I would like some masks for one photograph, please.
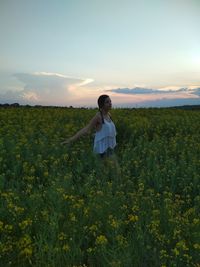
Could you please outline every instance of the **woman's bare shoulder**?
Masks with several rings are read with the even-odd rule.
[[[99,125],[101,122],[100,118],[101,120],[101,118],[99,113],[97,112],[94,116],[89,123],[87,127],[90,129],[96,128],[98,124]]]
[[[101,117],[100,112],[97,112],[93,117],[91,120],[91,123],[94,124],[99,123],[101,119]]]

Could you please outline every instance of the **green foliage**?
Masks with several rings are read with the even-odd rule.
[[[16,109],[10,108],[0,108],[0,182],[0,260],[1,266],[62,266],[87,267],[91,266],[134,267],[181,266],[200,267],[200,129],[200,112],[193,110],[161,109],[112,109],[112,117],[117,127],[117,156],[121,171],[116,168],[115,161],[100,162],[92,152],[93,140],[93,134],[81,139],[71,146],[64,146],[60,144],[63,139],[71,136],[87,124],[95,114],[96,110],[53,108],[29,108],[21,107]]]

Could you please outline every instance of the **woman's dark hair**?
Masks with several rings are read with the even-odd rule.
[[[104,105],[105,101],[107,97],[110,97],[107,95],[102,95],[101,96],[100,95],[98,99],[97,103],[98,101],[99,111]]]
[[[101,114],[102,122],[103,124],[104,122],[104,120],[101,108],[103,107],[106,99],[107,98],[110,96],[106,95],[101,95],[100,97],[99,95],[98,102],[97,100],[98,104],[99,110]]]

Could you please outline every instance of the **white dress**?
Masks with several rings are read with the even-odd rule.
[[[104,153],[109,147],[113,150],[116,145],[116,134],[117,134],[116,130],[115,125],[112,120],[110,121],[106,121],[108,120],[104,119],[104,123],[102,123],[102,128],[98,131],[95,134],[93,151],[95,152],[93,153]]]

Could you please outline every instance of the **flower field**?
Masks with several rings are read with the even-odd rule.
[[[117,130],[117,147],[116,152],[121,172],[117,171],[112,160],[104,164],[95,157],[92,152],[94,133],[79,140],[71,146],[64,146],[60,144],[63,139],[71,136],[86,125],[97,111],[92,109],[57,108],[34,108],[20,107],[18,108],[0,108],[0,266],[75,267],[181,267],[200,267],[200,110],[162,109],[112,109],[111,114]]]

